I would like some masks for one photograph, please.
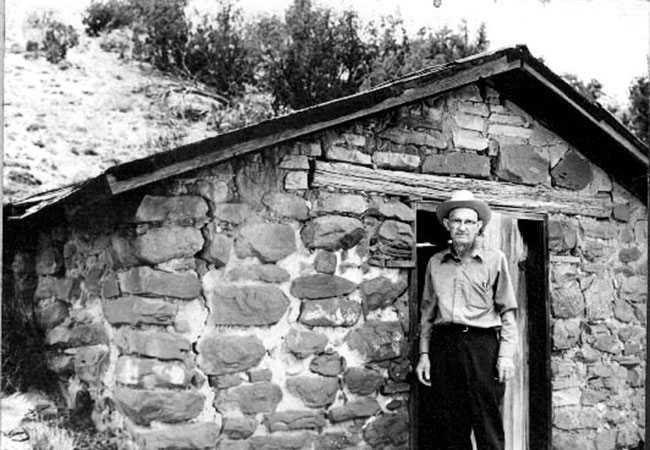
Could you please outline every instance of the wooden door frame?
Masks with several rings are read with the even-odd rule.
[[[525,242],[530,242],[542,245],[529,245],[525,266],[526,278],[528,325],[528,348],[536,350],[529,353],[529,384],[528,388],[529,418],[528,422],[529,450],[550,450],[552,443],[552,393],[550,303],[548,233],[548,214],[517,214],[519,230]],[[418,277],[417,263],[410,271],[409,280],[409,317],[410,321],[409,338],[411,345],[411,361],[414,369],[419,357],[418,344],[419,325],[418,320]],[[410,419],[410,449],[417,450],[419,404],[415,389],[417,379],[413,370],[412,376],[411,399],[409,406]],[[439,202],[418,201],[413,204],[416,213],[420,210],[432,211]],[[512,215],[512,211],[497,211],[505,214]],[[418,220],[416,216],[415,229],[417,235]]]

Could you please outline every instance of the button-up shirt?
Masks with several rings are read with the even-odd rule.
[[[450,248],[432,255],[427,267],[421,304],[420,337],[420,353],[429,352],[429,343],[434,325],[457,324],[481,328],[501,328],[499,356],[513,357],[516,349],[517,337],[517,327],[513,314],[502,316],[504,312],[518,308],[505,256],[499,249],[473,249],[470,262],[463,262]]]

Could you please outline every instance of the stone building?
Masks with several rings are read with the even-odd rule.
[[[521,46],[487,53],[419,72],[374,89],[116,167],[87,182],[28,198],[5,208],[4,255],[11,282],[5,279],[4,300],[34,305],[39,326],[45,328],[49,367],[60,375],[72,400],[82,393],[92,399],[92,418],[98,426],[125,430],[123,435],[141,449],[417,449],[426,438],[427,392],[416,383],[411,367],[417,346],[418,291],[427,257],[447,239],[434,217],[435,206],[456,189],[470,189],[497,212],[484,239],[505,249],[520,298],[519,322],[522,334],[518,374],[507,393],[506,414],[509,448],[610,450],[639,448],[645,440],[645,407],[647,279],[647,148],[601,107],[580,95]]]

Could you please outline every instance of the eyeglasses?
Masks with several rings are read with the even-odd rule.
[[[467,227],[472,227],[477,225],[479,221],[468,219],[469,220],[454,219],[450,219],[450,222],[451,226],[455,227],[459,227],[463,225]]]

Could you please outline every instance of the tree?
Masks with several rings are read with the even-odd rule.
[[[650,83],[647,75],[636,78],[632,83],[629,89],[629,97],[630,105],[628,113],[629,119],[629,125],[636,136],[648,145],[650,145]]]
[[[603,96],[602,85],[598,80],[592,78],[587,84],[582,80],[575,74],[566,73],[561,75],[563,79],[571,85],[575,89],[587,98],[593,101],[597,101]]]

